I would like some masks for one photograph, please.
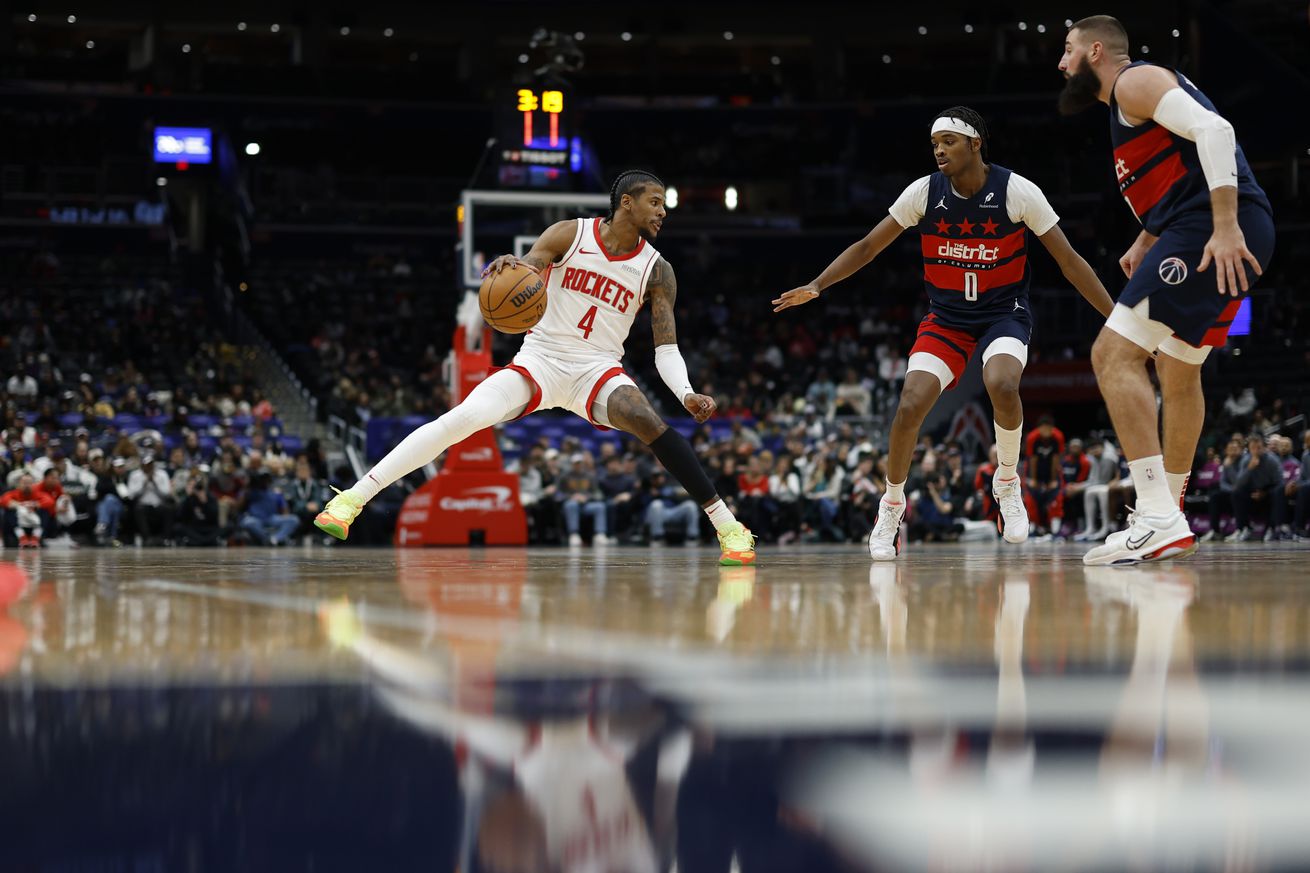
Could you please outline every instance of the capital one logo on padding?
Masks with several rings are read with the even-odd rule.
[[[1179,285],[1187,279],[1188,269],[1184,261],[1177,257],[1168,257],[1161,262],[1158,269],[1158,273],[1162,281],[1170,285]]]
[[[487,512],[503,512],[512,509],[514,505],[511,499],[512,493],[511,488],[500,486],[487,486],[475,488],[465,489],[460,497],[443,497],[439,503],[439,508],[445,511],[462,512],[466,511]]]

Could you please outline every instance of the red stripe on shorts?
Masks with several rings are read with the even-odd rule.
[[[591,413],[592,407],[602,387],[610,380],[619,376],[627,375],[621,367],[615,367],[606,371],[596,382],[589,394],[585,408],[588,421],[595,427],[601,430],[610,430],[612,429],[598,424],[592,417]]]
[[[1201,346],[1223,347],[1226,343],[1227,337],[1233,321],[1241,304],[1241,298],[1229,302],[1212,327],[1206,332],[1201,341]]]
[[[527,369],[517,364],[511,363],[502,368],[492,368],[492,373],[501,369],[513,371],[521,375],[529,381],[533,390],[532,398],[522,414],[514,420],[520,419],[536,411],[542,400],[542,390],[536,380]]]
[[[938,324],[934,315],[929,314],[920,324],[915,342],[911,350],[911,355],[921,352],[930,354],[944,362],[950,369],[953,377],[948,389],[954,387],[963,373],[969,359],[977,345],[977,340],[969,333]]]

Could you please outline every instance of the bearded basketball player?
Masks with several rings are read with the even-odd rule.
[[[1201,368],[1211,348],[1223,346],[1239,306],[1269,262],[1275,246],[1271,204],[1257,182],[1230,125],[1186,76],[1170,68],[1130,59],[1128,34],[1117,19],[1102,14],[1080,20],[1069,29],[1059,68],[1067,80],[1058,105],[1063,114],[1074,114],[1099,102],[1108,105],[1118,187],[1143,229],[1119,262],[1129,280],[1093,347],[1092,364],[1129,466],[1138,501],[1126,530],[1112,534],[1083,557],[1086,565],[1123,564],[1185,556],[1196,550],[1196,539],[1180,509],[1204,420]],[[1163,399],[1164,438],[1162,447],[1154,392],[1146,369],[1153,354]]]

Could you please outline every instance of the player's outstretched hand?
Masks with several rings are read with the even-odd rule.
[[[481,274],[483,278],[489,275],[497,274],[502,270],[523,262],[519,258],[513,255],[506,254],[499,256],[484,267]]]
[[[1234,297],[1250,291],[1244,262],[1249,262],[1257,276],[1262,274],[1261,265],[1247,246],[1240,228],[1234,227],[1216,229],[1205,247],[1198,271],[1204,272],[1213,260],[1216,270],[1217,290],[1220,295],[1227,293]]]
[[[786,292],[772,301],[775,306],[773,311],[776,313],[786,309],[804,304],[819,297],[820,291],[812,282]]]
[[[717,409],[717,405],[714,399],[708,395],[690,394],[684,399],[684,405],[687,410],[694,418],[697,423],[703,423],[713,415]]]

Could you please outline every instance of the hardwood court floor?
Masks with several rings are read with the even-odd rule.
[[[1304,869],[1310,865],[1304,798],[1310,795],[1310,594],[1309,549],[1292,545],[1205,546],[1193,559],[1138,568],[1083,568],[1079,546],[1035,544],[913,547],[896,563],[872,565],[862,546],[762,548],[758,567],[721,568],[706,548],[62,550],[0,553],[33,580],[0,621],[0,815],[19,869],[369,869],[525,869],[495,858],[495,845],[520,845],[537,831],[506,815],[488,785],[519,785],[541,814],[543,869],[582,869],[614,846],[594,834],[559,856],[566,777],[600,765],[566,755],[546,796],[519,756],[562,724],[582,724],[612,748],[634,723],[644,725],[620,758],[624,822],[639,810],[641,841],[625,843],[631,869],[721,869],[705,858],[736,858],[739,869],[1123,869]],[[658,779],[633,776],[646,759],[659,758]],[[494,774],[470,781],[470,759]]]
[[[1198,657],[1236,664],[1275,665],[1310,656],[1310,549],[1289,545],[1209,546],[1190,559],[1125,570],[1082,567],[1080,547],[1033,544],[1011,549],[992,546],[916,546],[895,563],[872,564],[861,546],[763,548],[756,568],[720,568],[707,548],[457,549],[92,549],[0,552],[0,561],[18,562],[35,582],[9,614],[30,636],[21,660],[34,678],[65,683],[95,683],[150,674],[211,679],[245,668],[285,677],[329,676],[352,661],[332,649],[317,620],[319,604],[347,597],[382,635],[493,654],[503,671],[519,660],[580,659],[594,668],[623,668],[628,654],[724,653],[811,665],[837,657],[897,652],[929,665],[989,665],[994,659],[995,625],[1007,587],[1027,586],[1024,657],[1038,669],[1083,665],[1126,667],[1133,647],[1132,592],[1157,577],[1192,588],[1188,618]]]

